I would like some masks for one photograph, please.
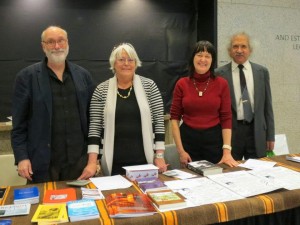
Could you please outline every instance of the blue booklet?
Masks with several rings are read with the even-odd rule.
[[[39,191],[38,187],[34,186],[33,187],[23,188],[15,189],[14,192],[14,204],[20,204],[27,203],[34,204],[39,203]]]
[[[80,199],[82,200],[71,201],[67,202],[67,209],[69,217],[71,222],[76,221],[80,221],[84,220],[95,219],[99,218],[99,212],[96,204],[94,200],[88,199]]]

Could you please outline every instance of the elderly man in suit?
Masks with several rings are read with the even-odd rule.
[[[243,32],[232,35],[228,50],[229,54],[232,59],[232,62],[216,69],[216,74],[223,76],[228,82],[230,87],[233,118],[232,119],[233,123],[232,152],[233,157],[237,160],[252,158],[258,158],[266,156],[267,151],[272,151],[274,147],[275,134],[274,117],[273,113],[271,91],[270,87],[269,74],[267,68],[249,61],[249,57],[252,51],[249,36]]]
[[[66,60],[69,49],[67,32],[61,28],[56,26],[51,26],[44,30],[41,36],[41,45],[46,56],[44,60],[40,62],[27,67],[20,71],[16,77],[12,102],[12,116],[13,120],[12,141],[12,145],[19,175],[27,179],[29,183],[63,180],[70,180],[80,178],[84,179],[94,175],[96,171],[96,163],[87,165],[87,141],[89,114],[89,106],[91,97],[95,87],[94,83],[89,72],[83,68]]]

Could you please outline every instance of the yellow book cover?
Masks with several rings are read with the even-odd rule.
[[[49,222],[61,223],[62,222],[68,222],[67,210],[66,209],[66,204],[58,204],[44,205],[40,204],[37,209],[33,217],[32,218],[31,222],[36,222],[40,224],[44,223],[44,222],[48,223]]]

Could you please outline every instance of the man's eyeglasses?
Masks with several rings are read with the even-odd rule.
[[[127,62],[129,64],[133,63],[134,61],[135,63],[135,60],[131,58],[117,58],[117,61],[122,64],[125,64]]]
[[[56,41],[56,40],[43,41],[43,43],[45,43],[48,47],[53,48],[56,46],[57,43],[60,47],[65,45],[67,42],[67,40],[65,39],[61,39],[59,40]]]

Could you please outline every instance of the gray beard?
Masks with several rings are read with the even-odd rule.
[[[53,62],[51,63],[59,64],[65,62],[66,59],[69,52],[69,47],[68,47],[62,52],[60,53],[62,54],[56,55],[54,54],[56,53],[51,53],[51,51],[46,51],[46,55],[48,59],[48,61]]]

